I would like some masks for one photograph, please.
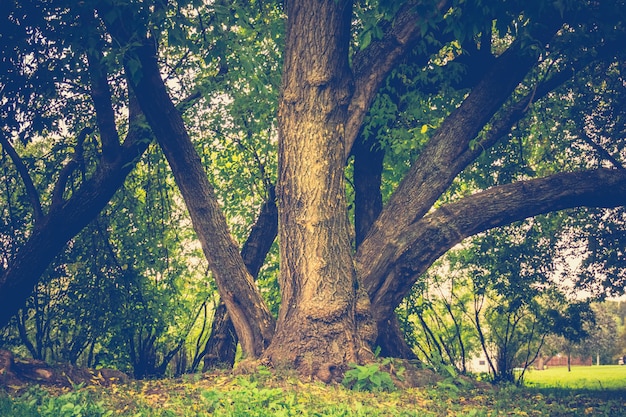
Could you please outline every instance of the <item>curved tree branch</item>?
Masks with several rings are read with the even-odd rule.
[[[393,240],[394,252],[385,272],[386,280],[378,287],[368,287],[374,316],[380,322],[388,319],[418,278],[436,259],[465,238],[489,229],[507,224],[540,214],[575,207],[614,207],[626,204],[626,170],[599,169],[590,171],[557,174],[544,178],[518,182],[489,189],[444,206],[406,228]]]
[[[112,37],[122,45],[136,45],[125,54],[125,67],[130,68],[129,61],[140,63],[141,77],[130,77],[129,81],[150,126],[165,155],[192,219],[192,223],[214,276],[220,295],[226,304],[238,334],[244,355],[251,357],[258,357],[270,342],[273,335],[275,322],[246,267],[235,242],[231,235],[226,221],[200,159],[190,138],[181,115],[177,112],[161,76],[154,41],[148,36],[138,39],[125,31],[125,27],[132,27],[135,20],[131,8],[121,8],[122,20],[105,22]],[[116,5],[104,1],[99,8],[100,15],[105,16]]]
[[[13,162],[19,175],[21,177],[25,187],[28,198],[33,209],[33,216],[36,223],[40,222],[43,217],[43,212],[38,191],[36,189],[26,166],[21,158],[6,136],[4,131],[0,130],[0,143]]]
[[[389,262],[389,258],[395,250],[392,243],[401,231],[426,214],[435,202],[450,185],[455,177],[477,157],[487,145],[495,143],[515,119],[522,114],[528,102],[512,107],[509,112],[494,121],[503,124],[484,137],[482,146],[470,146],[471,142],[496,113],[518,84],[537,61],[536,57],[523,50],[519,44],[514,43],[506,52],[499,56],[492,67],[464,101],[442,124],[423,150],[408,173],[395,191],[358,250],[356,256],[357,268],[366,288],[371,288],[379,284],[381,269]],[[536,35],[546,42],[556,30],[556,23],[551,27]]]
[[[400,60],[409,52],[421,35],[420,28],[442,11],[451,2],[447,0],[440,0],[429,15],[421,16],[416,9],[417,1],[410,1],[400,8],[382,39],[374,41],[367,47],[354,56],[352,68],[354,76],[354,91],[348,110],[348,118],[345,129],[346,144],[345,149],[347,159],[349,155],[353,144],[357,137],[364,118],[370,107],[383,81]]]
[[[53,207],[35,226],[27,242],[21,246],[7,268],[0,276],[0,327],[6,325],[14,314],[21,308],[44,271],[69,240],[77,234],[103,209],[115,193],[122,185],[127,175],[134,167],[140,156],[151,141],[151,133],[138,123],[133,123],[126,138],[122,155],[110,164],[101,163],[92,177],[83,183],[79,190],[75,191],[69,199],[62,204]]]

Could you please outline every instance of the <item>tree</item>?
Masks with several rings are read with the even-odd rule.
[[[617,207],[626,202],[626,173],[620,169],[600,168],[604,153],[592,167],[581,164],[510,176],[510,180],[469,194],[446,195],[456,178],[497,143],[507,143],[514,126],[533,111],[539,111],[552,93],[567,99],[580,86],[569,82],[574,74],[603,73],[612,79],[622,80],[622,70],[623,2],[617,1],[599,4],[585,1],[552,4],[516,2],[491,7],[472,2],[366,2],[356,5],[347,0],[289,0],[285,6],[286,19],[281,88],[277,115],[278,141],[277,199],[279,212],[280,277],[281,305],[275,322],[243,261],[183,118],[175,108],[171,86],[164,81],[158,57],[167,44],[161,34],[167,31],[169,40],[180,38],[180,18],[199,10],[216,16],[225,4],[206,5],[189,0],[175,3],[110,1],[81,2],[81,13],[96,20],[100,40],[123,62],[129,86],[168,161],[241,344],[244,355],[275,365],[287,365],[327,382],[340,376],[347,363],[372,360],[372,347],[378,344],[384,354],[410,355],[410,350],[402,339],[394,311],[418,279],[435,260],[461,240],[476,233],[542,213],[580,206]],[[418,134],[431,133],[420,145],[408,171],[382,208],[379,192],[368,198],[357,188],[359,245],[355,247],[344,174],[346,163],[354,148],[355,185],[370,174],[369,186],[380,181],[378,172],[356,169],[365,160],[374,160],[363,125],[374,101],[393,72],[401,78],[418,69],[457,75],[456,83],[409,83],[404,89],[442,92],[454,88],[463,99],[432,128],[416,119],[406,129]],[[276,9],[272,3],[252,2],[246,5],[235,2],[229,9],[238,19],[234,31],[258,24],[250,10]],[[226,58],[217,54],[214,77],[228,70]],[[497,175],[506,159],[485,171],[485,177]],[[620,142],[620,129],[612,131],[611,141]],[[464,65],[464,76],[453,70],[454,64]],[[3,285],[1,293],[13,296],[11,291]],[[578,54],[582,46],[594,54]],[[618,112],[617,101],[607,100]],[[598,151],[586,148],[582,156]],[[529,134],[527,140],[541,141]],[[583,109],[593,114],[597,108]]]
[[[610,304],[605,303],[592,304],[592,308],[594,319],[588,330],[589,334],[588,339],[583,342],[587,351],[595,360],[596,365],[605,364],[613,364],[613,358],[617,352],[617,347],[618,331],[616,317],[610,310]]]

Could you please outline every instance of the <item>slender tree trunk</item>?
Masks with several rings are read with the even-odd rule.
[[[353,184],[354,182],[354,194],[355,246],[358,248],[383,208],[381,188],[383,164],[385,153],[376,140],[376,134],[372,133],[368,141],[361,135],[353,147],[354,163]]]
[[[287,3],[288,16],[283,77],[283,92],[279,109],[279,172],[277,192],[279,204],[279,237],[281,256],[280,286],[282,296],[276,334],[264,357],[273,364],[294,366],[303,373],[327,381],[335,379],[349,362],[358,362],[367,355],[367,347],[357,326],[357,303],[358,285],[354,266],[345,192],[344,169],[345,163],[344,128],[351,91],[348,52],[350,36],[351,2],[343,0],[294,0]],[[366,311],[368,300],[363,296],[358,302],[367,304],[358,310]]]
[[[142,66],[142,77],[133,87],[143,111],[167,159],[190,214],[193,226],[197,234],[222,298],[226,305],[240,340],[244,356],[254,358],[259,356],[270,342],[274,329],[274,321],[242,259],[236,243],[230,234],[226,220],[219,205],[212,186],[209,182],[200,158],[192,143],[180,114],[176,110],[163,81],[159,70],[153,41],[147,38],[143,45],[134,51]]]
[[[567,364],[568,372],[571,372],[571,350],[568,350],[567,355]]]
[[[271,247],[277,235],[278,223],[278,212],[275,199],[275,190],[272,186],[268,193],[268,199],[261,208],[260,213],[242,249],[241,254],[249,273],[256,278]],[[236,348],[238,340],[232,321],[229,316],[225,305],[221,300],[215,312],[211,332],[203,353],[205,357],[203,371],[211,368],[232,367],[235,361]]]

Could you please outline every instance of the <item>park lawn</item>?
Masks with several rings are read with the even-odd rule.
[[[571,372],[568,372],[567,367],[553,367],[542,371],[532,370],[524,375],[524,382],[527,387],[544,388],[557,388],[574,389],[597,390],[626,390],[626,366],[614,365],[603,365],[599,366],[576,366],[571,368]]]

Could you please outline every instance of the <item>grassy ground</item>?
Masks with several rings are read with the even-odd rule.
[[[184,378],[138,382],[110,387],[84,387],[71,390],[44,390],[35,386],[16,397],[0,393],[0,416],[5,417],[97,417],[120,416],[126,417],[221,416],[466,416],[626,416],[626,391],[584,391],[557,389],[545,390],[509,387],[494,388],[486,386],[478,388],[460,380],[447,380],[429,388],[409,389],[392,392],[355,392],[342,387],[303,382],[288,376],[276,377],[267,372],[244,376],[233,376],[229,374],[212,374],[188,376]]]
[[[540,371],[533,370],[527,373],[524,378],[526,385],[530,387],[547,388],[583,389],[590,390],[626,390],[626,366],[614,365],[607,365],[603,366],[582,366],[572,367],[569,373],[566,367],[555,367]]]

